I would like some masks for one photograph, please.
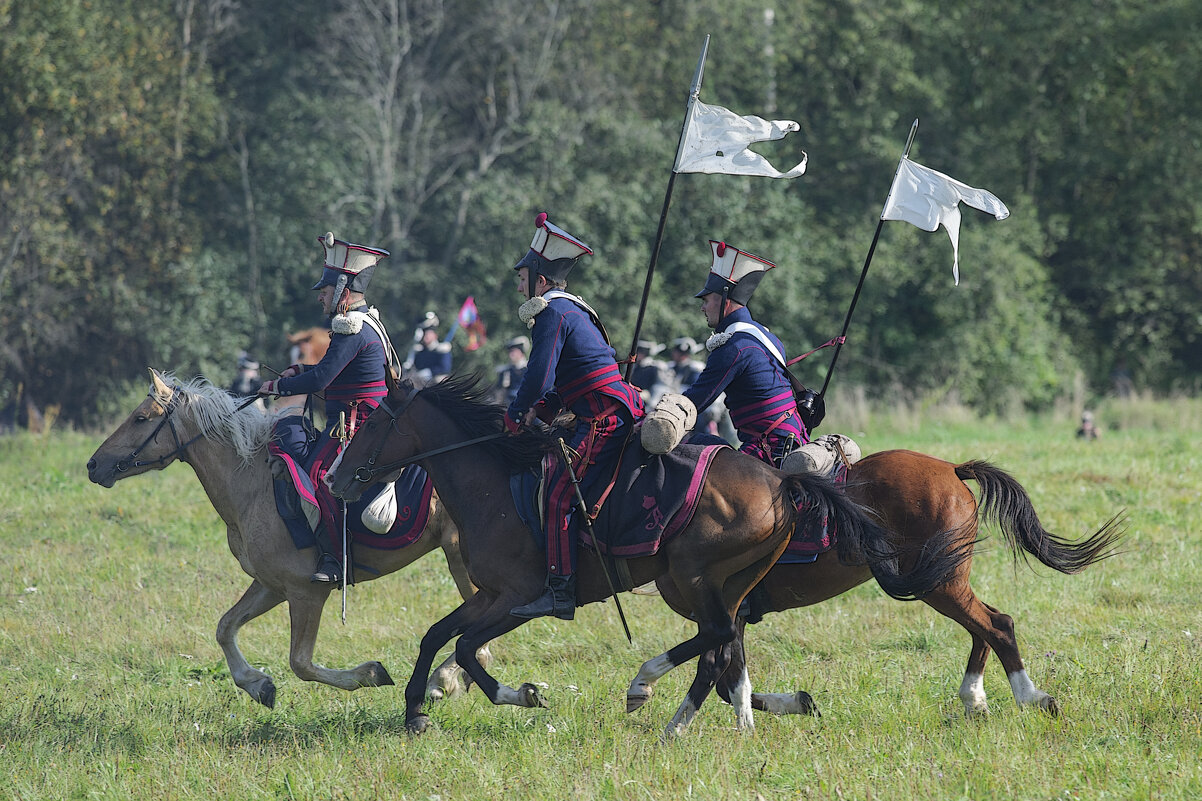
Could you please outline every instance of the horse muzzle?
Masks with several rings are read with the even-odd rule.
[[[112,488],[118,479],[119,467],[117,463],[106,465],[103,469],[94,457],[87,462],[88,477],[91,482],[99,485],[105,488]]]
[[[326,473],[322,479],[333,495],[347,502],[355,502],[361,497],[364,485],[355,480],[353,473],[349,479],[344,479],[341,470],[335,469]]]

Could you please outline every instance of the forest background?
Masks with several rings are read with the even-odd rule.
[[[542,210],[597,251],[573,273],[572,287],[598,308],[620,352],[629,345],[694,68],[706,33],[712,36],[701,99],[746,114],[797,120],[802,130],[758,150],[783,168],[809,153],[809,171],[794,181],[684,174],[677,179],[644,332],[651,339],[706,335],[695,293],[709,268],[708,238],[724,240],[777,262],[752,307],[796,355],[839,333],[912,120],[922,120],[911,158],[999,196],[1013,213],[1003,223],[966,208],[960,246],[961,282],[953,286],[948,238],[894,222],[885,227],[832,384],[880,398],[953,399],[986,414],[1046,408],[1069,395],[1086,404],[1109,391],[1115,367],[1129,369],[1138,387],[1157,393],[1197,393],[1202,360],[1202,113],[1202,5],[1186,0],[1065,0],[1061,3],[891,0],[589,0],[293,0],[0,0],[0,376],[0,409],[30,402],[73,425],[97,425],[122,408],[149,366],[230,381],[240,349],[279,369],[287,364],[287,332],[322,322],[310,287],[320,273],[322,233],[390,250],[368,293],[401,343],[428,309],[443,318],[442,335],[467,295],[475,298],[490,341],[471,353],[456,338],[456,368],[490,370],[520,327],[512,266],[529,244],[535,214]],[[820,386],[829,359],[821,353],[798,366],[803,382]]]

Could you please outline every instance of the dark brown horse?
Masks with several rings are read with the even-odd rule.
[[[477,594],[430,628],[423,640],[406,693],[406,724],[411,733],[423,731],[430,721],[421,711],[426,678],[438,649],[457,636],[455,658],[493,703],[528,707],[545,705],[533,684],[515,689],[499,684],[473,657],[476,649],[526,622],[509,611],[539,596],[545,581],[545,559],[517,512],[509,487],[511,472],[540,463],[549,444],[544,434],[501,437],[503,409],[489,402],[489,391],[474,377],[455,376],[422,390],[392,384],[387,400],[371,415],[326,477],[333,492],[354,501],[368,483],[404,462],[416,461],[427,470],[460,533],[461,545]],[[634,587],[665,575],[673,580],[680,601],[699,627],[697,635],[643,664],[628,691],[628,709],[636,709],[649,699],[654,681],[675,667],[699,656],[695,680],[667,729],[668,737],[683,731],[729,662],[737,632],[733,618],[741,601],[782,552],[794,527],[832,518],[848,550],[871,562],[890,592],[899,596],[918,594],[950,577],[961,557],[951,548],[942,548],[935,559],[924,559],[909,576],[899,573],[896,554],[885,545],[888,536],[827,480],[811,476],[787,476],[759,461],[725,448],[712,460],[697,507],[688,523],[653,555],[626,562]],[[580,605],[600,601],[612,594],[597,559],[582,554],[578,572],[577,600]],[[751,727],[750,692],[735,696],[736,723],[741,728]],[[791,490],[810,501],[802,514],[791,500]]]
[[[970,586],[971,552],[981,517],[999,527],[1016,560],[1033,556],[1042,564],[1066,574],[1076,573],[1114,553],[1114,547],[1124,532],[1118,515],[1095,533],[1074,544],[1044,530],[1025,490],[1012,476],[984,461],[972,461],[957,465],[913,451],[893,450],[870,455],[849,468],[847,494],[872,511],[887,529],[898,534],[897,548],[910,553],[951,531],[957,533],[951,544],[969,554],[949,578],[921,599],[934,609],[965,627],[973,640],[959,696],[968,715],[988,713],[982,675],[991,650],[996,652],[1006,672],[1017,705],[1032,705],[1057,715],[1059,706],[1053,697],[1035,687],[1023,666],[1011,617],[978,599]],[[874,577],[868,566],[844,564],[833,551],[820,555],[813,564],[776,564],[751,595],[753,615],[819,604]],[[806,692],[752,695],[752,708],[777,714],[817,714],[812,700]],[[745,655],[739,639],[730,666],[717,685],[719,695],[728,701],[746,685]],[[667,603],[683,613],[690,607],[667,578],[657,582]],[[975,480],[982,491],[980,505],[965,482]]]
[[[243,570],[254,579],[239,601],[223,615],[217,627],[217,638],[235,683],[257,701],[272,708],[277,692],[272,678],[249,664],[237,646],[240,627],[286,601],[291,621],[290,666],[298,677],[348,690],[394,684],[382,664],[374,660],[343,671],[313,663],[313,653],[323,608],[333,585],[310,582],[315,557],[313,548],[297,551],[276,508],[266,447],[273,418],[253,408],[238,409],[234,397],[203,379],[180,383],[151,369],[150,393],[103,443],[88,462],[89,480],[109,489],[118,481],[183,460],[194,469],[212,504],[227,526],[228,544]],[[359,547],[355,549],[355,581],[365,581],[394,572],[434,549],[442,549],[461,595],[466,598],[474,592],[460,555],[457,531],[435,495],[426,528],[413,544],[394,550]],[[462,691],[461,673],[450,659],[434,674],[428,690],[435,699]],[[479,657],[487,661],[491,656],[485,651]]]

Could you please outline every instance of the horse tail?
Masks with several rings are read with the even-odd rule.
[[[1074,574],[1097,562],[1116,554],[1115,545],[1125,533],[1125,515],[1121,512],[1110,519],[1095,534],[1075,543],[1059,537],[1044,529],[1026,491],[1018,481],[1006,472],[985,461],[974,460],[955,466],[955,475],[962,480],[975,480],[981,488],[979,513],[984,519],[993,521],[1001,530],[1012,550],[1016,565],[1020,556],[1025,560],[1031,555],[1047,566],[1065,574]]]
[[[891,532],[880,525],[870,511],[850,498],[830,480],[811,473],[799,473],[785,476],[793,492],[807,499],[799,508],[797,525],[821,525],[824,519],[834,527],[837,553],[840,563],[847,565],[867,565],[883,590],[896,600],[919,600],[934,589],[951,581],[962,564],[972,555],[972,540],[965,543],[957,531],[942,532],[928,540],[920,549],[899,549]],[[913,564],[907,572],[901,569],[902,560]]]

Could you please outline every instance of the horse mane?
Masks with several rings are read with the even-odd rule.
[[[503,420],[506,409],[492,400],[491,387],[484,385],[480,373],[459,374],[453,373],[443,380],[419,390],[419,395],[447,415],[471,438],[493,434],[504,430]],[[521,434],[492,440],[479,445],[513,468],[515,472],[539,466],[545,453],[551,450],[554,440],[550,434],[536,430],[524,430]]]
[[[238,410],[241,400],[202,377],[182,381],[170,373],[163,373],[162,377],[165,382],[184,395],[180,413],[187,414],[200,429],[200,435],[206,438],[219,440],[233,447],[243,464],[249,464],[269,442],[272,432],[272,416],[261,411],[252,406]],[[167,399],[158,397],[159,402],[165,404]]]

